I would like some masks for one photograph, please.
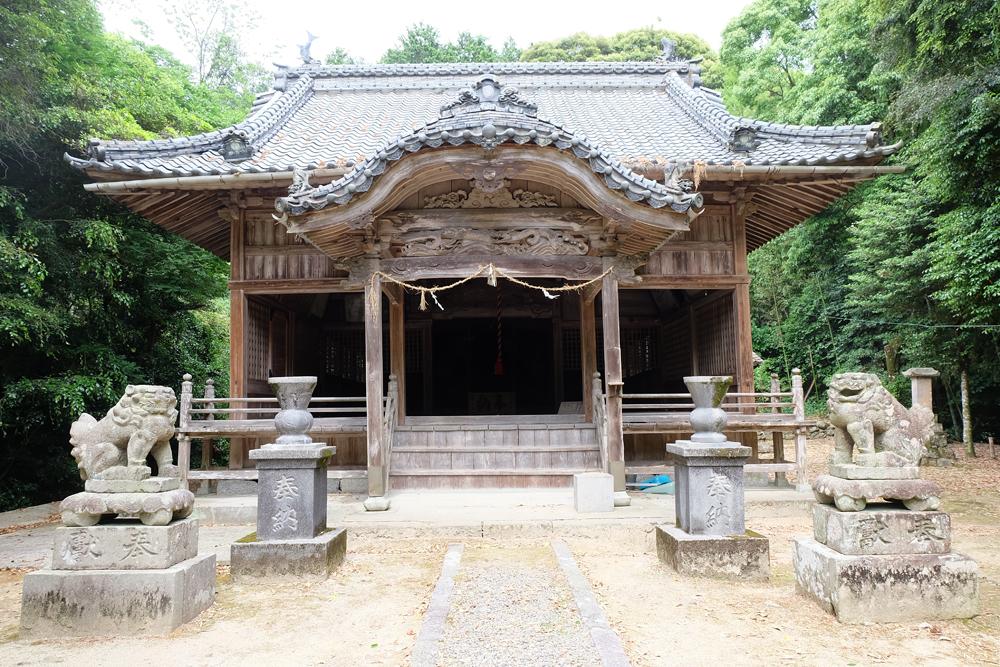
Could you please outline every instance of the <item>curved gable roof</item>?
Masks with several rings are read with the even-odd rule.
[[[708,164],[781,165],[831,165],[883,157],[897,148],[882,145],[878,124],[827,127],[780,125],[731,116],[716,93],[699,85],[696,65],[684,62],[645,62],[641,63],[476,63],[407,65],[307,66],[278,72],[274,90],[259,98],[248,118],[235,126],[197,136],[149,141],[92,141],[85,159],[66,156],[71,165],[89,172],[153,177],[276,172],[337,166],[350,168],[363,164],[387,145],[439,121],[439,110],[477,77],[492,73],[536,103],[538,115],[556,127],[570,129],[626,168],[649,163],[672,164],[702,161]]]

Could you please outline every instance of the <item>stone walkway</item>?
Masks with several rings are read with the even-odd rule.
[[[539,541],[516,549],[485,545],[454,545],[450,547],[412,655],[413,667],[521,665],[542,666],[570,666],[599,665],[619,667],[629,665],[620,641],[609,625],[566,545],[559,541]]]

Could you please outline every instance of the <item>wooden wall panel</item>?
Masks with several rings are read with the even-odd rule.
[[[244,280],[320,279],[333,277],[344,274],[335,269],[331,260],[310,245],[304,243],[300,237],[286,233],[285,229],[274,221],[270,212],[260,211],[247,211],[246,216],[246,225],[244,253]]]
[[[738,272],[740,261],[735,255],[733,225],[729,213],[712,211],[704,213],[692,223],[690,231],[679,233],[659,250],[651,254],[649,261],[640,272],[645,275],[732,275]]]

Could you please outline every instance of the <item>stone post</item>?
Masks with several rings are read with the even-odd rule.
[[[740,579],[766,579],[769,575],[769,546],[766,538],[744,528],[744,465],[751,452],[750,448],[727,440],[723,432],[728,419],[721,405],[733,378],[722,376],[696,376],[683,378],[696,405],[690,416],[694,433],[690,438],[665,445],[675,462],[675,492],[676,526],[658,526],[657,531],[657,549],[659,558],[683,574]]]
[[[938,371],[932,368],[921,368],[911,368],[903,372],[903,375],[911,379],[911,406],[915,407],[920,406],[933,411],[933,379],[941,375]]]
[[[269,382],[278,399],[280,409],[275,418],[276,441],[250,452],[251,459],[257,462],[258,480],[257,531],[233,544],[231,550],[231,568],[234,579],[292,576],[324,579],[342,562],[346,549],[346,533],[344,529],[332,530],[327,529],[327,465],[336,447],[315,443],[308,434],[314,419],[307,409],[317,382],[316,376],[272,377]]]

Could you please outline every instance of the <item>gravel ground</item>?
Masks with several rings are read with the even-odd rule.
[[[467,548],[456,582],[451,608],[441,643],[438,664],[444,666],[556,665],[567,666],[600,664],[600,659],[580,616],[568,585],[547,543],[542,542],[527,549],[507,550]]]

